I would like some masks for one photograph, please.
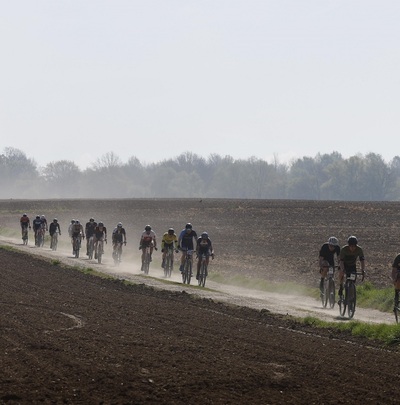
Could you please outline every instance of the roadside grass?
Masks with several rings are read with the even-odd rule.
[[[341,330],[350,332],[354,336],[363,337],[382,342],[387,345],[396,345],[400,343],[400,324],[372,324],[354,321],[340,323],[334,322],[327,322],[314,317],[305,317],[304,319],[296,318],[297,322],[317,328]]]
[[[289,294],[304,295],[313,297],[317,300],[320,301],[319,289],[297,284],[290,282],[273,283],[267,280],[250,278],[240,275],[235,275],[231,277],[225,277],[219,274],[213,273],[209,278],[216,282],[262,291]],[[383,312],[391,312],[393,309],[394,291],[393,287],[389,287],[382,289],[377,289],[369,282],[357,284],[357,306],[365,308],[377,309]]]

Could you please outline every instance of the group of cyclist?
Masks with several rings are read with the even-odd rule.
[[[180,270],[182,273],[187,251],[195,251],[198,259],[196,279],[198,279],[202,256],[205,255],[208,266],[210,257],[214,260],[214,252],[213,245],[207,232],[202,232],[199,238],[191,223],[187,223],[177,237],[174,228],[169,228],[163,235],[161,243],[162,261],[161,267],[165,267],[165,259],[167,251],[170,247],[177,253],[181,250]],[[90,240],[93,236],[94,249],[95,253],[97,245],[100,241],[107,243],[107,229],[102,221],[97,223],[92,216],[83,228],[81,221],[73,218],[68,228],[68,232],[73,248],[73,255],[75,255],[74,246],[74,241],[77,237],[80,243],[86,236],[86,255],[89,255]],[[143,265],[146,249],[150,247],[150,262],[152,259],[153,250],[158,250],[156,234],[150,225],[146,225],[140,236],[139,248],[142,252],[141,258],[142,262],[141,270],[143,271]],[[43,233],[48,230],[51,236],[57,231],[61,236],[61,228],[56,217],[48,228],[46,217],[43,215],[35,218],[32,222],[32,226],[35,233],[35,236],[40,229]],[[113,257],[120,243],[126,245],[127,241],[126,232],[120,221],[112,231]],[[20,219],[20,223],[23,236],[26,229],[31,229],[30,219],[25,212]]]
[[[356,273],[357,260],[361,261],[360,262],[362,275],[365,275],[365,256],[362,247],[358,245],[358,239],[354,236],[350,236],[347,241],[346,245],[340,248],[337,237],[331,236],[326,243],[324,243],[320,249],[319,256],[320,276],[321,274],[320,286],[321,294],[323,291],[323,285],[324,279],[327,275],[329,267],[335,267],[335,254],[339,263],[339,289],[338,294],[341,298],[343,294],[343,288],[344,274],[347,278],[352,273]]]

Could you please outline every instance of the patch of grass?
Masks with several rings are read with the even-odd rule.
[[[297,322],[312,326],[312,327],[333,329],[350,332],[354,336],[364,337],[373,340],[380,341],[387,345],[394,345],[400,343],[400,324],[372,324],[354,321],[339,323],[323,321],[317,318],[308,316],[302,319],[297,317]]]
[[[61,263],[61,261],[57,259],[54,260],[53,261],[52,259],[51,264],[55,266],[59,266]]]

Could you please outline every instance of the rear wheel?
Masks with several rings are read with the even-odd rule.
[[[356,304],[356,288],[354,283],[350,283],[347,290],[347,300],[348,312],[348,316],[350,319],[353,318],[355,312]]]
[[[330,308],[334,308],[335,304],[335,283],[333,279],[332,278],[328,280],[328,296],[329,304]]]

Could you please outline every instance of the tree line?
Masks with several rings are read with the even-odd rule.
[[[92,166],[82,171],[73,161],[63,160],[49,162],[45,167],[38,167],[34,159],[27,157],[23,151],[15,148],[7,147],[0,156],[0,198],[38,199],[43,198],[216,198],[271,199],[334,200],[359,201],[400,201],[400,156],[395,156],[389,164],[385,162],[379,154],[371,153],[364,155],[358,154],[345,159],[337,152],[296,159],[289,164],[280,163],[277,158],[271,163],[258,158],[239,159],[212,154],[207,158],[200,157],[194,153],[186,152],[176,157],[155,163],[143,164],[134,156],[123,162],[115,153],[109,152],[98,158]]]

